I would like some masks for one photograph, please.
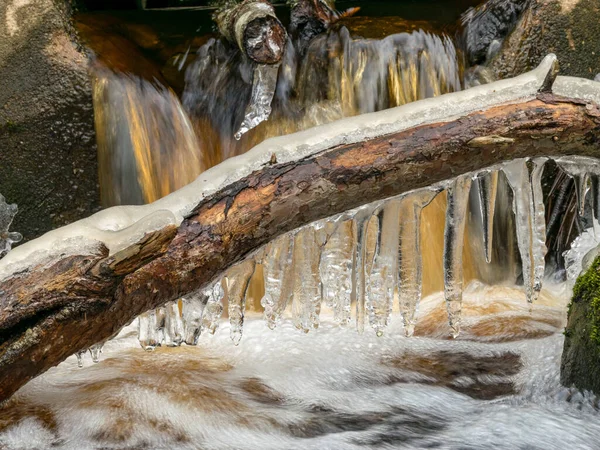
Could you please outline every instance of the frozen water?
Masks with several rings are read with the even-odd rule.
[[[444,237],[443,267],[444,271],[444,290],[448,313],[449,323],[453,337],[457,337],[460,332],[461,313],[463,290],[463,256],[464,236],[469,195],[472,182],[471,175],[465,175],[454,180],[447,189],[447,207]]]
[[[9,229],[14,217],[18,213],[18,208],[16,204],[8,204],[3,196],[0,193],[0,259],[12,249],[12,244],[20,242],[22,239],[22,234],[15,232],[10,232]]]
[[[271,113],[271,104],[276,90],[278,73],[280,65],[257,64],[254,70],[252,91],[250,102],[245,112],[245,116],[243,121],[234,137],[238,140],[246,133],[268,119]]]
[[[479,198],[483,229],[484,245],[485,256],[486,262],[490,263],[493,243],[493,231],[495,207],[498,182],[498,171],[486,171],[479,175],[476,179]]]
[[[232,267],[226,274],[226,278],[229,304],[228,305],[229,320],[231,325],[230,336],[235,345],[238,345],[242,337],[246,303],[246,297],[249,283],[251,278],[254,273],[256,264],[255,260],[252,258],[244,261],[237,265]]]
[[[400,200],[400,235],[398,251],[398,289],[400,310],[403,320],[404,328],[406,336],[413,336],[418,308],[422,293],[422,260],[420,238],[421,211],[438,195],[438,190],[422,190],[406,196]]]
[[[274,153],[279,164],[299,159],[337,145],[353,143],[404,130],[421,124],[451,120],[474,111],[487,109],[495,105],[532,99],[543,85],[547,74],[556,66],[556,56],[549,55],[532,71],[514,78],[474,87],[467,90],[418,101],[391,109],[349,118],[290,135],[268,139],[242,155],[228,160],[204,172],[191,184],[149,205],[109,208],[90,217],[50,232],[19,247],[0,260],[0,280],[11,274],[45,258],[49,258],[56,252],[74,251],[83,252],[97,247],[99,241],[104,243],[113,253],[133,242],[151,229],[159,229],[169,224],[177,225],[190,214],[201,199],[269,163]],[[147,220],[137,224],[143,217]]]
[[[546,158],[538,158],[528,163],[532,166],[531,173],[526,159],[519,159],[503,165],[503,171],[507,178],[513,192],[513,206],[515,214],[517,239],[522,266],[523,280],[528,301],[531,302],[535,301],[541,290],[545,266],[544,259],[547,250],[545,244],[546,234],[544,204],[541,186],[541,178]]]

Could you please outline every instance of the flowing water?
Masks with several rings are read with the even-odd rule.
[[[559,386],[559,368],[569,286],[544,275],[546,222],[553,211],[544,209],[550,181],[542,176],[550,162],[518,160],[504,166],[358,209],[284,235],[229,271],[209,288],[142,316],[105,345],[98,365],[80,353],[27,385],[0,410],[0,448],[278,448],[520,448],[594,448],[597,432],[597,399]],[[267,139],[362,113],[376,111],[462,89],[478,82],[451,37],[439,32],[413,30],[374,39],[359,38],[343,26],[317,37],[303,54],[289,42],[274,89],[262,84],[256,92],[256,68],[220,40],[205,39],[192,59],[189,48],[170,63],[185,75],[180,97],[162,79],[124,74],[102,67],[94,75],[94,97],[103,201],[105,205],[149,203],[187,184],[206,169]],[[261,100],[273,94],[269,118],[236,140],[252,98]],[[570,263],[570,279],[577,273],[584,253],[597,241],[590,230],[578,242]],[[556,163],[583,191],[590,180],[576,170],[583,161],[562,160]]]

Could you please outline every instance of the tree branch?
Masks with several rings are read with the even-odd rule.
[[[600,110],[596,103],[544,93],[520,103],[502,104],[445,121],[439,120],[352,144],[339,144],[291,161],[278,163],[275,153],[270,163],[203,198],[177,228],[173,225],[148,233],[134,245],[111,256],[101,243],[91,252],[58,257],[49,263],[35,263],[11,275],[0,284],[0,400],[6,399],[29,380],[78,351],[111,336],[138,315],[201,288],[251,252],[278,236],[308,223],[378,200],[520,157],[576,155],[600,157]],[[446,102],[455,97],[446,96],[435,101]]]

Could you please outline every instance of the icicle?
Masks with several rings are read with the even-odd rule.
[[[82,368],[83,366],[83,357],[86,353],[86,350],[81,350],[76,353],[77,363],[79,368]]]
[[[354,246],[353,224],[351,220],[345,220],[337,224],[322,252],[319,270],[323,287],[323,295],[326,305],[333,309],[334,321],[343,326],[348,325],[351,319],[352,269]]]
[[[496,197],[498,182],[498,171],[487,171],[480,175],[476,178],[479,196],[481,214],[483,226],[483,231],[485,258],[487,263],[491,263],[491,259],[493,240],[493,229]]]
[[[545,210],[542,185],[542,178],[545,165],[548,159],[544,157],[532,159],[531,181],[532,195],[532,201],[530,204],[530,209],[532,217],[532,239],[533,247],[532,251],[534,268],[533,272],[534,276],[534,288],[535,296],[532,301],[536,298],[542,287],[545,270],[545,256],[547,252],[546,243],[546,233]]]
[[[317,230],[312,226],[307,226],[298,231],[294,238],[293,260],[294,274],[294,282],[292,306],[292,317],[294,325],[299,329],[308,332],[312,328],[318,328],[321,305],[321,285],[319,273],[320,247],[317,237]]]
[[[274,329],[279,321],[292,296],[293,270],[291,266],[293,242],[293,237],[289,233],[280,237],[267,245],[263,262],[264,278],[264,286],[265,294],[261,301],[264,311],[264,316],[269,328]]]
[[[570,157],[561,158],[556,161],[562,170],[574,180],[576,191],[576,195],[578,206],[578,213],[581,218],[585,213],[586,195],[590,188],[590,171],[598,171],[598,162],[596,161],[589,165],[589,158],[572,156]]]
[[[0,259],[11,250],[13,244],[22,240],[22,234],[15,232],[9,232],[9,228],[14,218],[18,211],[17,204],[10,204],[6,203],[5,199],[0,193]]]
[[[235,345],[239,345],[241,338],[242,338],[247,291],[249,283],[255,269],[255,259],[248,259],[233,267],[229,270],[226,277],[227,283],[229,304],[228,309],[230,324],[230,337]]]
[[[88,350],[89,350],[92,360],[95,364],[99,362],[99,354],[102,353],[102,350],[105,342],[101,342],[91,346]]]
[[[422,211],[438,194],[438,190],[421,190],[402,198],[400,205],[400,240],[398,248],[398,278],[400,311],[402,316],[406,336],[413,336],[416,321],[416,316],[422,293],[422,257],[420,247],[420,220]]]
[[[246,133],[268,119],[271,113],[271,104],[276,88],[279,68],[280,64],[257,64],[254,70],[252,91],[250,102],[246,109],[244,119],[239,129],[235,134],[235,139],[238,140]]]
[[[140,344],[144,350],[151,351],[161,344],[157,320],[157,310],[152,310],[139,315],[139,322],[138,337]]]
[[[201,330],[204,311],[207,303],[207,297],[204,291],[198,291],[189,295],[182,299],[182,311],[183,333],[184,342],[188,345],[197,345],[198,340]]]
[[[165,345],[170,346],[179,346],[184,340],[185,331],[183,322],[179,307],[179,301],[171,302],[165,305]]]
[[[462,260],[467,209],[469,196],[472,180],[470,175],[457,177],[447,189],[447,205],[444,238],[443,266],[444,270],[444,288],[450,326],[452,331],[452,335],[456,338],[460,332],[463,285],[463,267]]]
[[[356,316],[357,330],[360,334],[364,332],[365,311],[366,281],[368,272],[367,263],[367,228],[374,211],[374,207],[371,205],[358,209],[354,217],[353,221],[355,229],[354,234],[356,237],[356,242],[353,263],[353,285],[352,292],[356,306]]]
[[[517,240],[522,263],[523,277],[527,299],[530,303],[536,300],[541,289],[545,265],[544,260],[546,251],[545,242],[545,218],[541,180],[545,158],[536,158],[532,163],[533,169],[530,177],[527,161],[523,159],[513,161],[504,165],[502,169],[506,176],[513,192],[513,208],[515,213]]]
[[[377,336],[382,336],[388,324],[391,317],[397,269],[397,251],[399,243],[399,233],[400,229],[399,220],[400,198],[388,201],[380,213],[377,231],[377,244],[371,270],[368,278],[366,304],[371,326],[375,329]]]
[[[213,336],[217,328],[224,309],[222,303],[225,293],[223,286],[223,280],[219,280],[215,284],[204,291],[207,300],[204,312],[202,318],[201,332],[203,333],[207,332]]]

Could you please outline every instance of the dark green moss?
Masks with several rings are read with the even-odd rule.
[[[600,346],[600,257],[598,257],[587,271],[578,278],[573,291],[573,301],[584,302],[589,304],[587,315],[589,322],[589,327],[590,331],[589,336],[590,340]]]
[[[579,277],[574,287],[573,297],[569,309],[567,326],[564,333],[565,338],[561,364],[561,383],[566,386],[573,386],[579,389],[588,390],[600,395],[600,257],[597,257],[588,270]]]

